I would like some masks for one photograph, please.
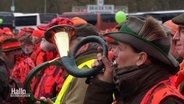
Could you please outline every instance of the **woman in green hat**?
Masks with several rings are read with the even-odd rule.
[[[170,36],[168,36],[163,27],[152,17],[148,17],[143,20],[136,17],[129,17],[127,21],[123,25],[118,32],[110,32],[105,35],[114,39],[118,41],[118,44],[114,47],[113,56],[115,60],[115,64],[111,64],[107,57],[101,55],[100,53],[97,55],[98,59],[94,62],[93,67],[95,67],[99,65],[98,61],[101,60],[104,64],[104,72],[101,72],[91,79],[87,90],[85,99],[84,104],[111,104],[113,100],[112,93],[114,93],[117,104],[184,104],[184,98],[178,91],[175,87],[171,79],[174,77],[171,77],[178,72],[178,63],[174,57],[169,53],[170,45]]]

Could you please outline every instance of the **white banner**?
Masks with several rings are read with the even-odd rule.
[[[114,5],[87,5],[87,12],[90,13],[114,13]]]

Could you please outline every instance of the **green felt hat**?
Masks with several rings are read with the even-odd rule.
[[[169,68],[170,72],[172,73],[176,73],[178,70],[179,64],[173,56],[169,53],[170,45],[170,37],[164,30],[163,26],[160,25],[157,20],[156,20],[152,17],[150,17],[146,18],[148,19],[142,20],[136,17],[132,16],[133,17],[129,17],[128,19],[120,29],[119,31],[115,32],[110,32],[105,34],[105,35],[115,39],[116,40],[126,43],[140,50],[145,52],[149,55],[172,67],[173,68]]]

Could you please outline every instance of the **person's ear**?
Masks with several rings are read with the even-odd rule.
[[[146,63],[146,62],[148,58],[148,56],[146,52],[140,52],[138,56],[138,61],[136,63],[137,66],[139,66],[145,63]]]
[[[89,44],[86,44],[81,47],[83,52],[87,50],[89,46]]]
[[[81,53],[87,50],[89,46],[89,44],[84,44],[79,50],[78,48],[77,54]]]

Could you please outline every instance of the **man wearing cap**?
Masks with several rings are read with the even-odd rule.
[[[9,81],[3,84],[6,84],[4,85],[5,87],[8,82],[9,87],[9,91],[12,88],[18,88],[23,86],[21,86],[22,84],[19,79],[13,77],[12,79],[11,75],[15,73],[14,72],[15,69],[20,69],[18,70],[22,69],[24,70],[26,65],[22,66],[21,67],[19,63],[21,58],[19,55],[22,54],[21,46],[21,42],[14,38],[10,38],[5,40],[1,43],[1,46],[2,54],[4,60],[3,61],[5,62],[7,70],[9,71],[8,75],[9,79],[5,81]],[[6,100],[7,102],[12,103],[12,102],[15,103],[22,104],[21,102],[22,98],[18,97],[10,97],[10,95],[8,95],[8,98]],[[8,76],[3,75],[6,77]],[[4,89],[5,91],[7,90],[5,89]]]
[[[47,52],[40,47],[41,46],[42,38],[45,32],[45,30],[38,29],[34,29],[36,30],[33,30],[32,35],[32,42],[34,46],[34,50],[31,54],[30,56],[34,62],[36,67],[37,66],[40,64],[53,59],[57,56],[57,52],[47,51]],[[43,91],[39,90],[42,88],[43,82],[42,84],[38,84],[42,81],[40,81],[44,71],[39,72],[35,77],[34,77],[32,82],[31,85],[31,90],[34,94],[35,96],[39,98],[40,96],[44,96],[44,93],[46,96],[45,90],[41,90]],[[49,87],[48,93],[50,93],[50,94],[47,94],[47,97],[51,96],[50,89],[51,91],[51,88],[49,88],[53,86],[50,86]],[[49,84],[51,85],[54,83]]]
[[[55,104],[66,104],[64,103],[73,104],[82,104],[83,102],[84,97],[86,88],[87,88],[87,84],[85,84],[85,77],[84,79],[78,78],[74,78],[73,76],[69,75],[66,79],[62,88],[56,99]],[[70,45],[69,50],[71,51],[77,42],[83,38],[84,37],[92,35],[98,35],[98,33],[95,28],[92,24],[89,24],[84,20],[80,18],[76,17],[75,17],[71,20],[73,24],[74,23],[75,34],[70,38]],[[96,59],[96,53],[97,53],[96,49],[98,45],[94,43],[90,43],[85,45],[77,51],[76,56],[76,60],[77,66],[78,64],[80,68],[86,67],[85,68],[91,67],[91,65],[94,59]],[[43,29],[45,29],[46,28],[40,27],[38,28]],[[61,24],[57,25],[60,26]],[[49,34],[47,36],[45,35],[46,38]],[[53,22],[51,22],[52,24],[53,24]],[[54,23],[54,24],[58,24],[56,23]],[[61,20],[63,20],[62,18]],[[68,23],[67,21],[66,23]],[[77,21],[78,20],[80,21]],[[73,22],[74,21],[76,22]]]
[[[176,44],[175,47],[176,51],[180,57],[184,58],[184,14],[181,14],[177,16],[172,19],[172,23],[173,22],[178,25],[179,25],[178,31],[177,34],[174,35],[173,40]],[[184,95],[184,60],[182,60],[182,62],[180,64],[180,70],[177,75],[178,75],[176,82],[176,86],[179,87],[181,93]]]
[[[21,46],[21,42],[14,38],[11,38],[4,40],[1,45],[2,51],[5,55],[7,57],[5,58],[8,62],[7,65],[8,63],[8,67],[12,72],[12,70],[14,67],[16,61],[16,57],[14,56],[21,54],[22,53]]]
[[[77,78],[70,75],[69,74],[61,90],[56,99],[55,104],[83,104],[84,99],[85,95],[85,92],[87,88],[87,84],[85,83],[86,79],[87,78]],[[79,49],[76,54],[76,63],[79,69],[86,69],[91,68],[91,64],[93,63],[96,58],[98,44],[94,43],[88,43]],[[72,19],[72,21],[76,21],[76,19],[80,19],[79,20],[78,22],[74,22],[74,29],[76,30],[75,34],[71,37],[70,42],[70,51],[72,51],[77,42],[83,38],[89,36],[98,36],[98,33],[94,25],[88,23],[84,20],[75,17],[75,18]]]
[[[7,60],[7,65],[10,71],[10,77],[11,79],[15,78],[17,80],[21,82],[22,85],[27,75],[31,69],[35,67],[34,62],[30,59],[32,58],[26,57],[23,53],[22,55],[21,42],[16,39],[12,38],[8,39],[6,39],[1,45],[2,51],[5,55],[5,59]]]
[[[64,81],[64,77],[67,75],[64,69],[60,67],[52,66],[50,66],[44,69],[39,73],[39,77],[37,77],[37,82],[36,80],[33,86],[34,87],[33,89],[34,97],[39,98],[43,96],[43,97],[50,98],[55,97],[58,93],[62,87]],[[58,58],[59,56],[59,55],[54,44],[47,40],[46,39],[47,35],[49,37],[51,34],[46,35],[47,30],[48,30],[54,26],[59,25],[65,24],[66,25],[73,25],[73,23],[67,18],[63,18],[60,17],[52,19],[48,24],[43,25],[39,25],[37,26],[39,30],[46,31],[43,35],[43,37],[40,46],[41,51],[38,55],[38,57],[36,60],[36,65],[38,65],[44,62],[49,61],[55,58]]]
[[[15,65],[11,75],[10,78],[16,78],[18,80],[23,84],[25,79],[27,75],[35,66],[35,65],[34,61],[30,58],[30,54],[33,52],[34,46],[32,43],[31,39],[29,38],[25,39],[21,44],[21,48],[23,53],[17,56],[19,58],[17,58],[18,60],[16,61],[16,65]]]
[[[32,40],[34,45],[36,42],[36,47],[35,45],[36,51],[33,52],[31,56],[34,60],[35,58],[36,65],[38,65],[46,61],[53,59],[53,54],[52,52],[48,52],[47,50],[47,52],[43,51],[40,47],[40,42],[42,41],[42,37],[44,37],[44,32],[46,31],[53,26],[61,24],[65,24],[72,25],[74,24],[67,18],[63,18],[59,17],[53,19],[47,24],[42,24],[37,26],[38,29],[34,30],[32,34],[32,38],[33,36]],[[44,39],[43,41],[45,41]]]
[[[129,17],[127,21],[123,25],[118,32],[110,32],[106,35],[118,41],[118,45],[114,46],[113,56],[115,59],[115,65],[111,64],[107,57],[98,54],[98,59],[94,62],[93,67],[99,66],[98,60],[103,60],[105,71],[97,74],[95,78],[91,79],[87,90],[85,99],[83,104],[111,104],[113,100],[112,97],[112,93],[115,93],[115,97],[118,104],[183,104],[184,100],[183,96],[178,91],[170,80],[170,77],[178,72],[178,63],[174,57],[169,53],[170,43],[170,38],[159,23],[152,17],[147,17],[144,21],[136,17]]]

